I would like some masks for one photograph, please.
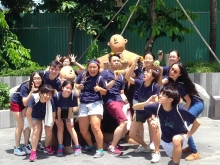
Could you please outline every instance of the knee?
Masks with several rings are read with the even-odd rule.
[[[175,135],[172,140],[174,146],[181,146],[182,139],[181,136],[177,135]]]
[[[83,135],[88,133],[88,129],[84,128],[80,128],[80,133]]]
[[[92,129],[94,133],[99,133],[101,130],[99,125],[92,125]]]

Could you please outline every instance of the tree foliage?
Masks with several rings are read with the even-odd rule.
[[[104,30],[105,25],[107,25],[107,24],[115,14],[116,13],[115,0],[101,0],[103,1],[97,0],[73,0],[75,1],[67,0],[44,0],[43,4],[38,5],[35,11],[37,12],[41,10],[48,13],[53,12],[60,13],[64,13],[69,17],[71,22],[75,22],[76,24],[76,28],[80,28],[79,29],[87,32],[87,34],[88,34],[94,38],[100,33]],[[117,31],[117,22],[112,22],[108,28],[108,30]],[[98,39],[103,41],[105,32],[105,30],[102,36],[98,38]]]
[[[161,37],[167,36],[168,37],[173,41],[178,40],[179,42],[183,42],[184,40],[184,34],[190,34],[194,31],[191,31],[193,30],[183,26],[182,21],[186,21],[188,19],[187,18],[182,10],[178,7],[172,7],[168,8],[163,0],[141,0],[138,6],[131,6],[129,7],[130,13],[134,10],[135,11],[130,21],[128,28],[130,31],[138,33],[139,37],[144,37],[148,36],[148,38],[152,37],[152,42]],[[128,18],[129,14],[123,14],[125,15],[121,15],[117,18],[121,23],[117,26],[120,28],[124,27],[125,22]],[[191,12],[187,10],[187,12],[191,18],[193,20],[199,19],[198,18],[198,14],[192,13]]]
[[[4,13],[0,9],[0,68],[1,70],[5,68],[18,69],[23,67],[27,67],[36,66],[37,64],[31,61],[31,59],[30,50],[23,47],[21,43],[18,40],[17,36],[10,31],[7,22],[6,22]]]

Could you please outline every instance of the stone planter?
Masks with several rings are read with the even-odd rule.
[[[0,110],[0,129],[7,128],[15,127],[16,126],[16,122],[14,118],[12,112],[11,114],[10,110]]]

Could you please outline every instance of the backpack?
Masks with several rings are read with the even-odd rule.
[[[21,86],[29,81],[29,79],[27,80],[23,82],[21,82],[23,83],[14,87],[9,90],[9,97],[11,98],[15,92],[16,93],[19,94],[20,92]]]
[[[199,97],[200,98],[205,102],[210,100],[210,97],[204,88],[200,85],[196,83],[194,83],[195,85],[195,87],[198,93]]]

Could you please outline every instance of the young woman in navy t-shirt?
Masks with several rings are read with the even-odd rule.
[[[52,154],[55,152],[50,145],[52,137],[52,129],[55,118],[55,113],[56,109],[52,97],[54,93],[54,89],[49,85],[45,84],[40,88],[39,93],[35,94],[36,95],[31,96],[30,100],[28,103],[27,112],[27,116],[30,128],[33,129],[32,140],[32,148],[31,153],[29,159],[31,161],[35,161],[37,157],[36,154],[37,145],[39,140],[42,128],[42,121],[46,122],[45,123],[45,146],[43,152],[45,153]]]
[[[98,148],[94,157],[101,157],[104,155],[103,148],[103,135],[101,129],[101,122],[103,114],[102,95],[105,95],[107,91],[105,81],[99,73],[100,66],[100,62],[96,59],[92,59],[88,62],[87,67],[87,71],[82,73],[77,77],[76,82],[76,88],[80,90],[81,90],[80,102],[79,111],[78,118],[79,116],[79,123],[80,131],[83,137],[87,143],[89,145],[82,151],[85,152],[94,150],[94,148],[89,130],[89,128],[90,124],[96,140]]]
[[[75,156],[81,153],[81,147],[78,142],[78,137],[75,130],[73,126],[73,122],[71,122],[71,120],[73,112],[73,107],[78,107],[77,97],[76,93],[73,92],[74,84],[73,82],[69,80],[65,80],[62,85],[62,91],[55,94],[54,95],[53,99],[57,110],[56,120],[55,121],[58,129],[57,136],[59,145],[58,146],[57,156],[62,156],[63,154],[64,145],[63,144],[63,137],[64,127],[63,118],[66,123],[66,125],[67,129],[71,136],[72,140],[73,140],[75,145],[74,147],[75,151],[74,154]]]
[[[159,85],[158,87],[157,82],[159,75],[159,73],[153,69],[149,69],[143,72],[143,76],[142,80],[138,79],[135,79],[130,76],[135,68],[138,60],[141,58],[137,57],[133,64],[130,68],[125,77],[127,79],[128,83],[134,84],[137,91],[137,100],[133,101],[134,104],[146,101],[148,99],[153,95],[158,95],[159,93]],[[146,118],[145,118],[140,121],[142,117],[142,111],[135,111],[133,121],[131,125],[131,128],[129,132],[129,136],[141,145],[138,148],[133,151],[136,152],[150,152],[150,145],[148,145],[144,142],[144,136],[143,138],[144,131],[143,124],[146,120]],[[152,133],[152,129],[153,129],[150,123],[150,121],[148,121],[148,125],[150,138],[150,144],[153,142],[153,136],[154,136],[159,136],[159,132],[157,135],[153,135]],[[147,117],[150,119],[152,116]],[[136,121],[136,119],[137,118],[140,120]]]
[[[196,90],[195,85],[191,80],[184,65],[182,63],[178,62],[172,65],[169,71],[169,77],[162,80],[161,81],[162,84],[167,85],[172,85],[178,90],[181,97],[186,103],[186,109],[192,114],[197,117],[201,114],[204,109],[204,105],[203,101],[199,96],[197,91]],[[190,146],[183,150],[185,153],[185,151],[189,152],[188,151],[192,152],[189,156],[185,158],[187,160],[192,161],[190,160],[195,160],[200,158],[200,155],[197,150],[196,146],[192,137],[189,137],[188,144]]]
[[[26,109],[28,102],[30,99],[32,94],[38,92],[39,88],[43,85],[42,77],[43,76],[38,73],[40,72],[33,72],[30,77],[30,80],[22,84],[21,85],[17,91],[18,92],[14,93],[11,99],[10,104],[10,109],[16,121],[17,125],[15,132],[15,141],[16,145],[14,150],[14,154],[17,155],[21,155],[30,154],[31,150],[31,146],[29,145],[30,129],[28,128],[24,128],[24,119],[26,116]],[[23,130],[25,145],[23,148],[20,146],[20,142],[21,136]]]

